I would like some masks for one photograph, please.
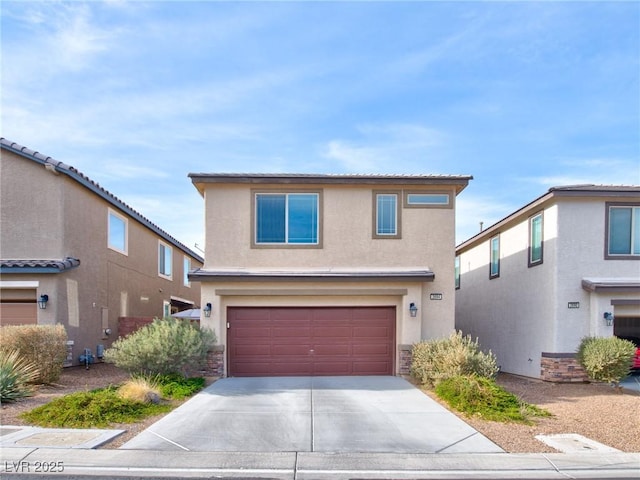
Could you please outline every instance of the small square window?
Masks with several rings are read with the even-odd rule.
[[[168,279],[172,279],[172,248],[169,246],[159,241],[158,258],[158,271],[160,276]]]
[[[490,279],[496,278],[500,276],[500,239],[499,235],[490,238]]]
[[[109,209],[108,216],[108,247],[113,250],[123,254],[127,255],[128,245],[128,221],[125,217]]]

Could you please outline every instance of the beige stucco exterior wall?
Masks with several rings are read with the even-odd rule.
[[[2,281],[38,281],[37,294],[49,294],[49,302],[45,311],[38,309],[38,324],[62,323],[66,327],[69,338],[75,341],[75,358],[85,348],[90,348],[95,355],[97,343],[108,347],[117,336],[118,316],[163,316],[163,302],[170,302],[173,297],[193,302],[194,306],[199,306],[200,293],[198,283],[183,286],[183,259],[186,253],[172,245],[172,280],[158,276],[158,235],[79,183],[63,174],[55,174],[34,162],[3,150],[1,162],[0,257],[4,259],[62,259],[66,257],[78,258],[81,262],[79,267],[57,274],[3,275]],[[124,255],[108,248],[108,213],[110,209],[128,218],[128,253]],[[201,266],[197,259],[191,257],[191,269]],[[113,331],[110,336],[103,335],[107,327]]]
[[[582,197],[553,199],[527,212],[500,229],[500,277],[489,280],[490,240],[495,232],[460,253],[461,287],[456,293],[456,327],[479,339],[483,347],[494,351],[504,371],[539,378],[541,353],[574,353],[584,336],[611,336],[614,332],[613,326],[607,326],[603,319],[604,311],[616,313],[611,301],[620,299],[640,301],[639,293],[627,292],[588,292],[581,286],[584,278],[640,278],[640,260],[606,260],[604,252],[606,230],[605,223],[605,202],[610,201],[626,202],[635,200],[601,196],[596,198]],[[544,256],[542,265],[528,268],[528,218],[535,213],[544,210]],[[618,314],[633,316],[634,308],[618,307]],[[580,308],[567,308],[577,303]]]
[[[301,189],[295,185],[214,184],[205,186],[206,252],[204,270],[229,269],[299,270],[320,269],[430,268],[435,274],[434,282],[418,282],[337,280],[286,282],[222,282],[202,281],[201,304],[211,303],[213,307],[212,317],[201,319],[202,324],[214,329],[221,344],[226,345],[226,308],[230,306],[368,306],[375,305],[396,306],[396,344],[412,344],[421,340],[449,335],[454,330],[454,309],[455,195],[455,187],[408,187],[401,184],[381,187],[369,185],[305,185],[301,190],[321,192],[321,246],[317,248],[252,248],[252,203],[255,191],[272,191],[291,192]],[[373,239],[373,191],[396,191],[402,195],[405,190],[449,192],[453,208],[404,208],[401,203],[401,239]],[[413,301],[420,309],[416,318],[409,317],[409,305]],[[442,300],[430,300],[430,293],[442,294]]]

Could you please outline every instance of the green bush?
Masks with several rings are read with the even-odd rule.
[[[11,351],[2,349],[0,352],[0,402],[12,402],[20,398],[32,395],[32,390],[29,384],[35,380],[38,376],[38,371],[35,365],[29,362],[15,350]]]
[[[207,351],[215,342],[215,336],[213,332],[198,327],[187,321],[173,318],[158,319],[124,338],[117,340],[104,354],[105,361],[113,363],[118,367],[134,375],[162,375],[176,373],[185,376],[188,370],[202,365],[206,359]]]
[[[20,356],[35,365],[38,370],[38,374],[33,383],[52,383],[58,380],[62,371],[64,361],[67,355],[67,335],[63,325],[21,325],[19,326],[6,326],[0,327],[0,337],[2,341],[1,349],[9,351],[17,350]]]
[[[612,383],[616,385],[625,377],[629,374],[636,349],[632,342],[615,337],[584,337],[578,348],[576,357],[579,363],[592,380]]]
[[[436,394],[456,410],[471,415],[475,415],[487,420],[509,422],[531,423],[531,416],[550,416],[548,412],[536,406],[524,403],[515,396],[501,387],[492,379],[471,375],[467,376],[454,376],[439,382],[435,389]]]
[[[84,428],[105,427],[115,423],[132,423],[146,417],[170,411],[172,407],[168,404],[157,404],[140,402],[124,399],[119,396],[115,387],[97,390],[70,394],[52,401],[47,404],[22,414],[22,418],[33,424],[44,427]]]
[[[200,377],[186,378],[183,376],[175,374],[165,375],[155,377],[154,379],[163,397],[179,400],[186,398],[196,393],[204,388],[205,384],[204,378]]]
[[[494,377],[498,372],[497,361],[491,351],[484,353],[480,350],[477,338],[474,342],[469,335],[463,336],[461,331],[451,334],[448,338],[418,342],[413,346],[412,355],[411,373],[421,385],[434,386],[441,381],[454,376],[474,374],[480,376],[490,378]]]

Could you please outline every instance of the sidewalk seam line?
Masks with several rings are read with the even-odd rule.
[[[566,473],[561,471],[550,458],[548,458],[546,454],[542,453],[542,457],[550,463],[552,467],[556,470],[556,472],[566,477],[572,479],[577,478]]]
[[[190,451],[189,449],[165,437],[150,430],[149,431],[150,433],[165,441],[174,445],[186,451]]]

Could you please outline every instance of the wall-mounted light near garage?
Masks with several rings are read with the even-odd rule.
[[[614,321],[614,315],[610,312],[605,312],[603,316],[607,326],[612,326]]]
[[[415,303],[411,302],[409,308],[411,318],[412,317],[416,317],[418,309]]]
[[[210,317],[211,315],[212,309],[212,305],[211,303],[207,303],[204,308],[203,310],[205,318],[206,317]]]
[[[40,309],[46,309],[46,306],[49,299],[49,296],[46,294],[44,294],[40,296],[38,302],[37,302]]]

